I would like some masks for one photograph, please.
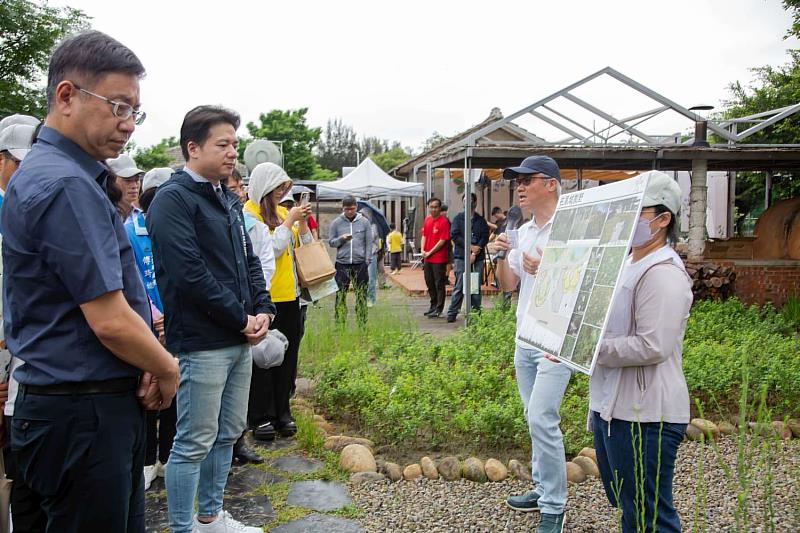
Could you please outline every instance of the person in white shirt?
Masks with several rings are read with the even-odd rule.
[[[532,441],[532,477],[536,487],[523,495],[509,497],[505,502],[513,509],[524,512],[541,511],[541,520],[536,533],[561,533],[564,522],[564,512],[567,496],[566,465],[563,438],[560,428],[560,406],[572,372],[568,367],[548,360],[544,353],[517,338],[515,356],[515,366],[518,386]],[[520,296],[517,311],[517,325],[521,323],[530,299],[543,248],[547,242],[561,189],[559,167],[553,159],[545,156],[532,156],[525,159],[519,167],[505,169],[503,178],[516,180],[520,208],[533,214],[533,218],[518,230],[518,246],[513,249],[507,234],[500,234],[490,245],[490,252],[508,251],[507,259],[497,260],[497,274],[504,291],[512,291],[520,284]]]

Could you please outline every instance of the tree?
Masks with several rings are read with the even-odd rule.
[[[725,108],[722,113],[722,118],[737,118],[795,104],[800,100],[800,50],[789,50],[790,61],[784,65],[775,67],[769,65],[752,69],[754,80],[747,87],[738,81],[729,85],[730,99],[724,102]],[[737,174],[736,191],[737,225],[748,214],[759,214],[764,204],[764,178],[761,172],[742,172]],[[786,118],[771,126],[754,134],[748,138],[747,143],[780,144],[788,144],[797,143],[800,138],[800,115],[796,114]],[[800,176],[792,172],[781,172],[773,181],[772,199],[779,200],[800,195]],[[784,0],[783,5],[793,16],[793,25],[786,35],[800,37],[800,0]]]
[[[247,128],[253,138],[258,138],[282,142],[284,159],[284,169],[291,178],[295,180],[311,179],[318,164],[314,157],[313,150],[318,143],[321,135],[321,128],[310,128],[306,122],[306,114],[309,108],[301,108],[296,110],[273,110],[267,113],[262,113],[259,117],[260,125],[252,122],[247,124]],[[246,139],[240,143],[239,152],[241,158],[245,147],[251,139]]]
[[[359,148],[356,138],[356,133],[352,127],[343,123],[340,118],[328,119],[328,121],[317,150],[317,160],[320,166],[326,169],[339,173],[343,167],[355,165],[358,157],[357,152]]]
[[[371,156],[373,162],[385,171],[387,171],[409,160],[413,156],[400,146],[396,146],[385,152]]]
[[[423,143],[421,147],[421,152],[423,153],[428,151],[448,141],[448,138],[443,135],[437,131],[434,131]]]
[[[135,149],[132,156],[138,168],[146,171],[158,167],[168,167],[173,162],[173,158],[168,153],[166,149],[180,145],[175,137],[170,137],[164,139],[155,145],[144,149],[140,148]]]
[[[0,116],[19,113],[42,117],[46,114],[47,107],[43,81],[51,53],[57,42],[69,34],[88,27],[88,17],[80,10],[68,7],[58,8],[25,0],[1,0],[0,5],[0,67]]]

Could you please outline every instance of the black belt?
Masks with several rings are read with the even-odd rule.
[[[55,396],[61,396],[81,394],[100,394],[117,393],[135,390],[138,384],[138,378],[134,377],[128,377],[97,381],[72,382],[41,386],[20,384],[19,389],[28,394]]]

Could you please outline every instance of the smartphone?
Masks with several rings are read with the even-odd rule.
[[[309,204],[310,198],[310,193],[306,192],[302,192],[300,196],[300,205],[303,206]]]

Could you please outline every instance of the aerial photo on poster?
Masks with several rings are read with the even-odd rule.
[[[531,300],[525,315],[527,319],[519,328],[518,338],[554,356],[568,365],[585,373],[591,373],[599,342],[602,337],[619,274],[629,250],[629,246],[647,183],[647,176],[641,175],[631,179],[561,196],[555,215],[549,241],[544,249]]]

